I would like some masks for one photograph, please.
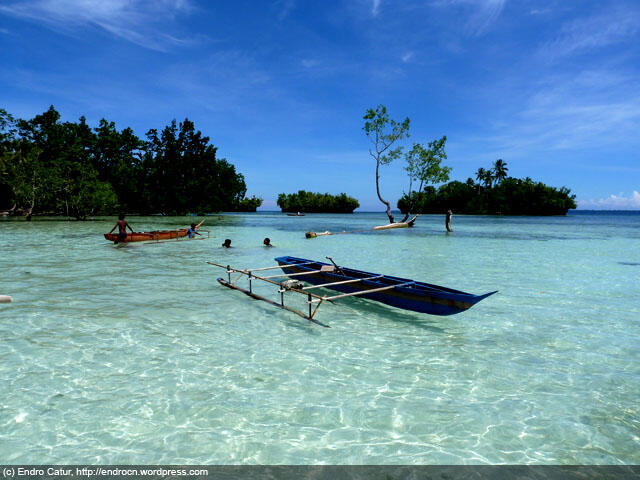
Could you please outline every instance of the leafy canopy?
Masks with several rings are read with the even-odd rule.
[[[444,149],[446,141],[446,136],[441,137],[443,138],[429,142],[427,150],[420,143],[415,143],[412,148],[405,156],[407,164],[405,168],[410,178],[410,186],[414,182],[420,182],[418,190],[421,191],[424,184],[434,183],[440,183],[448,181],[451,168],[446,166],[441,165],[442,160],[446,160],[447,156]]]
[[[371,109],[367,110],[363,118],[365,122],[363,129],[373,145],[374,151],[370,150],[371,156],[375,159],[379,165],[385,165],[400,157],[402,150],[402,145],[391,150],[391,146],[396,142],[409,136],[410,119],[408,117],[400,123],[390,119],[385,106],[380,104],[375,110]]]

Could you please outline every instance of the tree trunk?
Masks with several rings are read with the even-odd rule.
[[[381,193],[380,195],[379,180],[379,166],[380,164],[378,160],[376,167],[376,182],[377,194],[379,199],[382,203],[386,205],[386,212],[389,219],[389,223],[394,223],[394,218],[392,214],[391,215],[391,210],[390,203],[382,198]]]
[[[30,205],[26,215],[26,221],[31,221],[32,217],[32,213],[35,206],[35,189],[36,191],[35,182],[35,174],[34,176],[34,180],[32,184],[32,193]]]
[[[414,202],[412,199],[412,180],[410,176],[410,183],[408,197],[410,201],[407,212],[401,221],[402,222],[406,222],[409,217],[410,217],[411,213],[414,209]],[[418,214],[409,222],[411,227],[415,221],[420,214]],[[422,192],[423,184],[421,180],[419,188],[416,192]]]

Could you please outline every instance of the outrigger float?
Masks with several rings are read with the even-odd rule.
[[[467,310],[480,301],[492,295],[498,291],[489,292],[483,295],[476,295],[449,288],[408,279],[367,272],[339,266],[329,257],[331,264],[289,256],[275,258],[278,265],[274,266],[249,269],[239,269],[211,262],[206,263],[226,269],[228,279],[218,278],[219,284],[242,292],[254,298],[292,312],[321,326],[329,327],[314,318],[321,304],[326,301],[331,303],[335,300],[351,296],[358,296],[402,309],[434,315],[451,315]],[[253,292],[253,280],[257,280],[279,286],[280,302],[266,298]],[[284,304],[284,294],[289,291],[307,296],[308,314]],[[342,293],[336,295],[319,295],[309,291],[319,288],[334,290]],[[248,291],[236,284],[245,274],[250,282]],[[272,275],[255,274],[257,273],[280,268],[284,273]],[[278,281],[274,280],[288,277],[290,280]],[[232,280],[232,274],[239,274],[236,278]]]

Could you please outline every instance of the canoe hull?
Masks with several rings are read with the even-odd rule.
[[[497,292],[491,292],[484,295],[476,295],[440,286],[397,277],[385,276],[374,280],[365,280],[354,283],[330,286],[325,288],[344,293],[351,293],[358,292],[411,282],[411,284],[373,293],[365,293],[357,296],[379,302],[396,308],[434,315],[447,316],[465,311],[480,301]],[[314,285],[317,285],[357,278],[365,278],[377,276],[377,274],[341,267],[340,271],[326,272],[320,272],[307,275],[292,277]],[[319,269],[329,264],[289,256],[275,258],[279,265],[289,265],[281,270],[286,274],[301,273]]]
[[[124,243],[146,241],[155,241],[177,239],[182,238],[187,236],[187,229],[181,229],[179,230],[156,231],[152,232],[133,232],[135,233],[128,232]],[[118,234],[113,233],[109,233],[103,235],[109,241],[115,242],[118,241]]]

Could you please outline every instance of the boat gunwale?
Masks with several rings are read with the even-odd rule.
[[[383,275],[379,278],[374,280],[363,280],[362,283],[367,283],[374,286],[390,286],[394,283],[403,283],[412,282],[413,286],[397,286],[397,291],[409,294],[418,295],[441,294],[463,296],[471,300],[486,298],[485,295],[478,295],[450,288],[418,281],[412,279],[392,276],[388,275]],[[296,257],[286,256],[275,258],[278,263],[292,264],[292,266],[282,269],[285,271],[294,268],[299,268],[303,270],[312,270],[314,265],[330,265],[316,260],[313,264],[308,264],[305,266],[298,266],[294,264],[299,261],[303,261],[308,262],[309,260]],[[353,272],[364,277],[378,275],[377,273],[363,271],[346,267],[338,267],[345,273],[344,275],[334,272],[324,272],[325,275],[330,275],[339,278],[359,278],[356,276],[349,276],[347,272]],[[490,292],[487,296],[496,292]]]

